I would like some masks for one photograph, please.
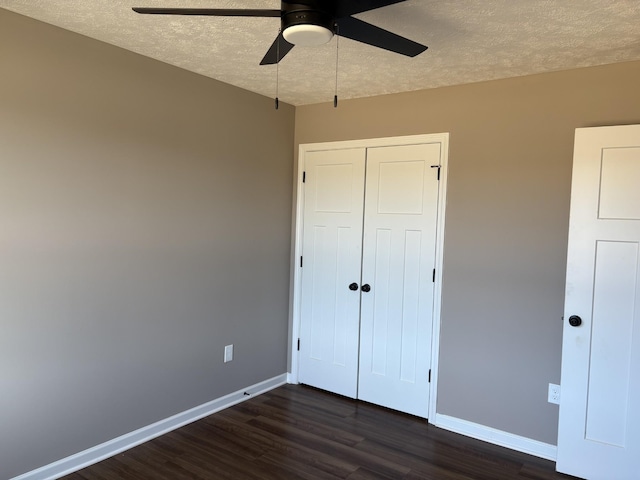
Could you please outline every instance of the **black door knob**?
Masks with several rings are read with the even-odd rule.
[[[361,290],[366,293],[367,291],[368,293],[371,289],[371,288],[369,284],[364,284],[363,286],[362,284]]]
[[[349,290],[354,291],[358,290],[358,284],[354,282],[349,285]]]
[[[569,324],[573,327],[577,327],[581,325],[582,324],[582,320],[579,316],[575,315],[573,315],[569,317]]]

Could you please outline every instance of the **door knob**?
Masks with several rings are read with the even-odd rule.
[[[366,293],[367,291],[368,293],[371,289],[371,288],[369,284],[364,284],[363,286],[362,284],[361,290]]]
[[[576,315],[573,315],[569,317],[569,324],[573,327],[577,327],[581,325],[582,323],[582,318]]]
[[[354,282],[349,285],[349,290],[354,291],[358,290],[358,284]]]

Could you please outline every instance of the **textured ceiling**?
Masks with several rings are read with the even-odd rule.
[[[409,0],[358,15],[361,19],[430,46],[426,52],[412,59],[343,38],[339,40],[338,94],[341,99],[378,95],[618,62],[640,60],[640,0]],[[273,98],[276,91],[276,66],[259,66],[260,61],[279,31],[279,18],[144,16],[131,12],[131,6],[238,8],[280,8],[278,0],[1,0],[0,7],[256,92]],[[295,47],[279,65],[279,99],[295,105],[332,101],[335,89],[336,38],[328,44],[318,47]]]

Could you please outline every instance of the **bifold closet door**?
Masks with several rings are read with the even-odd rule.
[[[371,287],[362,292],[359,379],[358,398],[377,404],[426,418],[428,414],[429,384],[434,286],[433,279],[435,251],[438,191],[438,167],[440,160],[440,143],[391,147],[368,148],[367,153],[366,198],[364,213],[364,238],[362,283]]]
[[[360,288],[365,167],[365,148],[308,152],[305,159],[304,225],[303,225],[301,319],[299,358],[299,382],[353,398],[357,395],[359,332]]]
[[[302,247],[301,314],[298,380],[302,383],[427,418],[428,410],[433,304],[438,174],[441,143],[315,151],[305,152],[304,218]]]

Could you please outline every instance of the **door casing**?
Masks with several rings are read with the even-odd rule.
[[[290,347],[291,369],[287,379],[289,383],[297,384],[299,366],[297,349],[300,332],[301,283],[302,278],[300,264],[304,215],[304,203],[303,180],[305,156],[307,152],[326,150],[412,145],[428,143],[441,143],[440,180],[438,195],[438,205],[436,233],[435,267],[436,269],[434,291],[431,366],[431,384],[429,397],[429,422],[434,424],[436,416],[438,373],[439,343],[441,320],[441,307],[445,217],[448,164],[448,155],[449,133],[439,133],[429,134],[333,142],[302,144],[299,147],[297,167],[294,245],[292,262],[293,276],[291,308],[291,342]]]

